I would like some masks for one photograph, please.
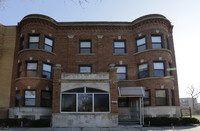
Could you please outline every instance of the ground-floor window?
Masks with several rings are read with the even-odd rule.
[[[86,88],[87,87],[83,88],[78,88],[66,91],[61,94],[61,112],[109,112],[109,93],[101,90],[90,88]]]
[[[25,90],[24,95],[24,106],[36,106],[36,90]]]
[[[155,91],[155,102],[156,106],[164,106],[168,105],[167,97],[168,98],[167,90],[163,89],[158,89],[156,90]]]

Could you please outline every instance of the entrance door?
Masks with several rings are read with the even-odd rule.
[[[140,98],[134,97],[119,97],[118,99],[118,103],[119,107],[118,110],[119,120],[119,124],[125,124],[123,125],[130,124],[128,125],[133,124],[139,124],[140,122]]]

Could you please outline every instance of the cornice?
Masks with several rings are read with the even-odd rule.
[[[51,18],[47,16],[38,14],[32,14],[34,15],[29,15],[24,17],[18,25],[18,30],[26,24],[33,23],[38,23],[51,26],[56,29],[65,30],[133,30],[146,24],[151,24],[156,23],[166,25],[169,29],[171,31],[173,26],[171,24],[169,20],[165,17],[161,15],[157,14],[146,15],[139,18],[131,22],[90,22],[58,22]]]

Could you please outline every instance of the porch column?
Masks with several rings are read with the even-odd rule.
[[[52,113],[60,113],[60,92],[61,86],[60,88],[61,84],[60,86],[61,74],[61,69],[62,69],[60,64],[56,64],[56,65],[53,69],[53,90],[52,105]]]
[[[116,69],[114,64],[110,64],[109,67],[109,71],[110,87],[110,93],[111,109],[111,113],[118,113],[118,90],[117,75],[117,67]]]

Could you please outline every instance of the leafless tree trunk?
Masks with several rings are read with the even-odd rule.
[[[189,94],[192,98],[192,103],[193,101],[192,105],[193,103],[193,109],[195,109],[195,101],[200,95],[200,89],[194,87],[194,85],[190,85],[187,87],[187,91],[186,89],[187,94]]]

